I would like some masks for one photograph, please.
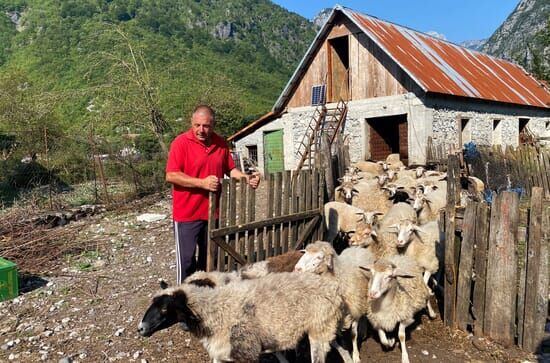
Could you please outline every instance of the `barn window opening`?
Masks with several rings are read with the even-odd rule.
[[[257,164],[258,160],[258,149],[257,145],[248,145],[246,146],[248,153],[248,158]]]
[[[519,121],[519,143],[520,145],[525,144],[529,141],[529,138],[527,125],[529,121],[529,119],[525,118],[520,118]]]
[[[340,99],[348,100],[349,92],[349,36],[343,36],[335,38],[329,40],[329,44],[330,50],[329,55],[329,59],[330,79],[329,77],[330,87],[329,98],[331,102],[336,102]]]
[[[460,138],[460,146],[461,146],[468,143],[472,141],[472,137],[471,128],[472,128],[471,124],[472,124],[470,119],[466,118],[461,118],[460,121],[460,131],[461,129]]]
[[[316,85],[312,87],[311,101],[311,105],[313,106],[322,105],[326,103],[326,85]]]
[[[501,145],[503,144],[502,135],[502,120],[496,119],[493,122],[492,143],[495,145]]]

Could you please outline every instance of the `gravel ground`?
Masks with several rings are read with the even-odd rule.
[[[158,333],[149,339],[138,336],[136,329],[152,295],[157,290],[160,277],[172,283],[175,278],[175,253],[170,220],[170,199],[163,199],[137,210],[122,212],[110,212],[80,221],[85,227],[77,238],[82,240],[92,238],[103,239],[108,237],[110,241],[103,250],[68,257],[60,263],[56,270],[46,275],[26,277],[22,289],[24,293],[14,300],[0,303],[0,362],[100,362],[113,361],[136,362],[209,362],[208,356],[200,343],[188,333],[174,327]],[[445,328],[439,318],[430,322],[425,315],[420,317],[417,326],[410,330],[407,343],[411,362],[535,362],[538,358],[515,348],[506,349],[483,339],[475,339],[467,334]],[[366,338],[361,347],[361,360],[373,362],[400,362],[399,347],[385,352],[371,332],[365,332]],[[167,215],[165,219],[155,222],[139,222],[136,217],[143,213],[157,213]],[[329,362],[339,362],[339,358],[331,352]],[[262,362],[275,362],[272,356],[265,356]],[[549,357],[539,357],[540,362]]]

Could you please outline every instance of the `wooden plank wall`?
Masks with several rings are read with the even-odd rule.
[[[209,240],[207,270],[229,271],[237,269],[243,264],[255,262],[299,248],[314,240],[322,238],[322,212],[325,184],[324,173],[314,170],[302,170],[294,183],[291,182],[292,174],[288,171],[265,175],[266,194],[261,201],[256,199],[258,192],[248,186],[244,178],[239,181],[235,179],[223,179],[219,204],[219,220],[216,226],[216,202],[215,193],[210,194],[209,228],[208,227]],[[257,211],[257,202],[266,203],[265,214],[260,215]]]
[[[529,206],[526,211],[520,210],[519,198],[517,193],[510,192],[494,193],[490,207],[485,203],[469,203],[466,209],[461,230],[462,236],[457,267],[456,301],[452,298],[453,286],[446,279],[445,292],[445,300],[449,295],[451,300],[445,302],[445,324],[472,332],[476,336],[486,336],[507,346],[515,344],[528,351],[534,352],[541,346],[548,312],[548,239],[550,227],[550,203],[544,200],[542,187],[536,187],[532,190]],[[441,215],[447,229],[453,223],[448,220],[447,212]],[[449,266],[446,259],[446,273]],[[450,235],[448,229],[446,235]]]
[[[329,48],[328,39],[335,36],[349,35],[349,54],[350,100],[356,100],[404,94],[414,89],[415,85],[405,72],[358,28],[345,19],[336,19],[333,29],[319,48],[313,58],[292,94],[288,103],[288,107],[302,107],[311,105],[311,86],[324,83],[330,69],[328,62],[328,54]],[[346,31],[340,30],[342,26],[346,27]]]

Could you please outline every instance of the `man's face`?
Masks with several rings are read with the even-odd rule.
[[[212,133],[214,128],[214,123],[210,115],[206,112],[199,111],[193,114],[191,124],[193,133],[199,141],[204,142],[209,142]]]

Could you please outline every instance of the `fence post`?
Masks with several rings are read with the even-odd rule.
[[[477,215],[475,235],[475,261],[474,270],[476,274],[473,296],[473,305],[472,309],[474,320],[474,334],[477,336],[483,336],[483,327],[485,312],[486,276],[487,255],[489,224],[489,207],[484,203],[479,203],[477,206]]]
[[[519,198],[517,193],[511,192],[502,192],[497,197],[492,206],[487,267],[486,298],[486,305],[484,327],[485,333],[495,340],[507,346],[514,344],[515,328],[515,318],[517,263],[516,249],[519,218]]]
[[[460,251],[460,259],[458,273],[457,293],[456,316],[458,327],[466,332],[471,322],[470,315],[470,296],[472,280],[473,255],[474,249],[476,224],[477,218],[476,214],[477,204],[473,202],[469,202],[466,208],[463,221],[462,230],[462,241]]]
[[[456,322],[456,296],[457,274],[457,265],[456,261],[457,257],[457,246],[455,234],[456,198],[456,192],[459,173],[459,162],[456,155],[449,155],[447,173],[448,178],[447,185],[447,196],[446,219],[447,223],[445,227],[445,273],[444,296],[444,317],[445,325],[455,328]]]
[[[207,263],[206,270],[209,272],[214,271],[215,267],[215,263],[214,263],[216,256],[216,243],[211,236],[211,231],[215,229],[216,217],[216,192],[209,192],[209,206],[208,229],[208,233],[207,256]]]
[[[543,212],[543,188],[539,187],[533,187],[531,195],[531,201],[529,219],[528,242],[526,252],[527,257],[526,276],[526,284],[529,288],[525,288],[525,303],[523,335],[523,349],[533,352],[536,351],[543,338],[547,313],[548,299],[548,255],[547,244],[543,242],[542,224]]]
[[[334,200],[334,190],[335,188],[332,159],[331,151],[329,142],[328,137],[325,133],[322,138],[321,145],[321,155],[322,167],[325,171],[324,176],[325,174],[325,182],[327,190],[328,199],[329,201]]]

